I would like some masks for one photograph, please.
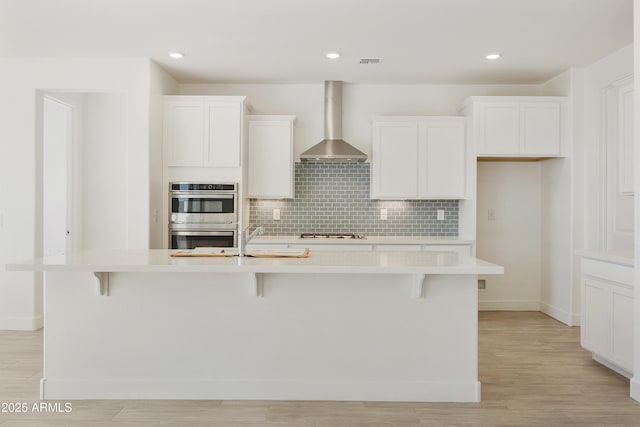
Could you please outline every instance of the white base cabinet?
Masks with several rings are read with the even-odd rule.
[[[371,199],[462,199],[465,195],[465,150],[464,117],[377,116],[373,118],[373,130],[371,195]]]
[[[294,197],[294,170],[293,147],[293,124],[296,116],[277,116],[253,115],[247,116],[248,124],[248,196],[254,198],[284,199]]]
[[[476,96],[467,99],[462,110],[465,115],[470,118],[473,136],[478,157],[539,158],[562,156],[562,141],[566,139],[567,128],[566,123],[568,114],[566,97],[506,97],[498,96],[494,97]]]
[[[164,134],[167,157],[167,167],[240,167],[241,163],[242,137],[243,131],[244,97],[194,96],[164,96]]]
[[[582,308],[583,318],[581,330],[581,343],[583,347],[593,353],[594,359],[628,377],[633,374],[633,267],[620,265],[599,260],[582,258]]]
[[[367,243],[367,238],[360,242],[351,242],[347,240],[346,242],[335,243],[319,242],[311,240],[302,241],[298,239],[296,242],[275,244],[273,243],[261,243],[260,240],[253,240],[246,248],[284,248],[288,247],[293,248],[309,248],[314,251],[383,251],[406,252],[418,252],[422,251],[441,252],[454,252],[463,255],[471,256],[471,243],[449,244],[419,244],[381,243],[377,242],[371,243]]]

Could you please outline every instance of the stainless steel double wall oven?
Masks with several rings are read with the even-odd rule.
[[[175,182],[169,184],[169,248],[174,249],[192,249],[196,247],[210,246],[221,247],[237,247],[238,203],[237,183],[197,183]]]

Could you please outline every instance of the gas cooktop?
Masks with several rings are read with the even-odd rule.
[[[365,238],[362,234],[356,233],[302,233],[299,238],[308,239],[363,239]]]

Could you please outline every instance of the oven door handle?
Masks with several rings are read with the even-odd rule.
[[[172,230],[171,233],[172,235],[183,236],[234,236],[235,231],[178,231]]]
[[[211,199],[211,198],[216,199],[233,199],[235,196],[232,194],[197,194],[199,195],[191,194],[172,194],[172,198],[176,198],[180,199],[185,198],[192,199],[196,198],[200,199],[204,198]]]

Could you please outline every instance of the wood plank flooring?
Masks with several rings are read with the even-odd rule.
[[[629,381],[591,360],[591,355],[579,346],[579,328],[570,328],[538,312],[480,312],[480,379],[482,383],[482,403],[464,404],[345,402],[271,401],[72,401],[72,413],[0,413],[0,427],[61,426],[165,426],[262,427],[330,427],[479,426],[611,426],[640,426],[640,403],[629,399]],[[22,332],[0,331],[0,402],[26,402],[29,406],[38,401],[39,380],[42,374],[42,332]]]

